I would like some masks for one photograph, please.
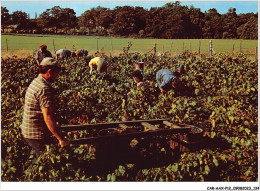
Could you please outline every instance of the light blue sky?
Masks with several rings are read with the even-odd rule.
[[[113,9],[117,6],[122,6],[126,5],[133,6],[139,6],[143,7],[148,10],[152,7],[160,7],[171,1],[153,1],[155,0],[149,1],[140,1],[136,0],[128,1],[124,0],[118,1],[107,1],[109,0],[101,1],[68,1],[19,1],[1,0],[1,6],[6,7],[9,11],[10,14],[15,11],[22,11],[30,14],[30,18],[34,18],[36,12],[38,16],[43,12],[55,6],[59,6],[62,8],[70,8],[75,11],[77,16],[79,16],[85,11],[95,7],[100,6],[107,8]],[[196,8],[200,8],[202,12],[207,11],[212,8],[216,8],[220,14],[227,13],[229,8],[236,8],[237,14],[242,13],[247,13],[251,12],[255,13],[258,12],[258,1],[180,1],[181,5],[185,5],[189,6],[193,5]]]

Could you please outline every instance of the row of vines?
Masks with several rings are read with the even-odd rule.
[[[215,146],[205,146],[190,152],[182,152],[178,158],[167,163],[155,166],[145,166],[120,162],[111,164],[105,163],[109,159],[104,159],[101,166],[96,160],[97,147],[93,145],[74,145],[65,149],[59,148],[57,142],[48,145],[45,153],[35,160],[33,153],[22,137],[20,127],[22,119],[25,90],[37,75],[37,68],[33,57],[19,59],[15,56],[1,60],[1,174],[2,181],[258,181],[258,64],[243,55],[238,55],[239,62],[231,61],[223,62],[228,55],[221,54],[203,58],[187,53],[178,57],[156,56],[151,54],[143,55],[136,53],[122,54],[117,57],[105,57],[109,64],[107,75],[95,73],[89,75],[88,65],[85,59],[63,61],[63,66],[60,76],[53,85],[58,90],[55,98],[57,102],[56,118],[58,125],[110,122],[121,121],[123,116],[128,120],[170,118],[172,123],[186,123],[202,128],[205,132],[204,136]],[[182,85],[177,93],[172,90],[161,96],[156,83],[155,75],[159,69],[166,68],[173,70],[181,65],[184,69],[184,73],[180,77]],[[132,80],[131,75],[134,68],[132,63],[136,61],[145,61],[144,74],[144,81],[149,84],[148,91],[144,92],[139,90]],[[69,139],[84,137],[89,132],[68,133]],[[127,95],[130,90],[132,94]]]

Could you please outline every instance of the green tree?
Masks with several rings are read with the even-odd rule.
[[[163,25],[161,25],[161,22],[165,19],[165,15],[163,14],[162,13],[163,8],[151,8],[149,12],[148,16],[146,20],[146,26],[145,31],[148,37],[160,38],[162,33],[164,30]]]
[[[191,37],[190,29],[192,25],[191,21],[189,17],[188,8],[187,6],[180,6],[179,3],[175,4],[176,3],[169,3],[164,6],[165,7],[159,8],[151,8],[150,13],[146,23],[146,31],[148,34],[148,36],[151,36],[155,38],[184,38]]]
[[[9,23],[10,25],[10,21],[11,15],[10,17],[9,11],[6,7],[2,7],[1,5],[1,25],[3,33],[4,33],[5,28]]]
[[[221,16],[215,8],[211,9],[209,9],[208,12],[205,13],[204,21],[204,25],[202,28],[203,38],[211,39],[218,39],[222,38],[223,30],[222,25],[222,21]]]
[[[252,16],[253,17],[250,17],[246,23],[241,25],[242,26],[239,26],[237,30],[237,34],[240,39],[258,39],[258,19],[256,17]]]
[[[110,28],[110,26],[113,22],[113,18],[112,11],[110,9],[101,7],[97,7],[99,8],[98,11],[98,17],[97,15],[95,22],[96,20],[96,26],[99,30],[99,32],[101,32],[106,35],[107,35],[107,32]]]
[[[77,25],[78,20],[76,16],[76,14],[74,10],[69,8],[64,8],[66,9],[62,9],[61,12],[60,16],[62,17],[59,19],[67,22],[61,22],[61,25],[63,29],[65,29],[66,34],[68,30],[72,28],[74,28],[74,32]]]
[[[11,16],[11,22],[13,25],[17,25],[17,30],[20,31],[18,30],[23,30],[27,29],[29,20],[28,17],[27,13],[20,11],[16,11],[12,13]]]
[[[54,6],[53,8],[49,9],[48,9],[41,14],[39,18],[41,28],[50,28],[54,29],[56,34],[57,34],[58,29],[61,29],[63,25],[61,24],[66,21],[64,20],[63,19],[62,8],[59,7],[61,6]]]
[[[112,12],[109,10],[111,9],[105,8],[99,6],[95,9],[92,9],[91,14],[93,14],[93,19],[95,22],[95,26],[102,26],[106,28],[109,28],[110,26],[110,24],[112,20]],[[106,23],[107,22],[109,23]]]
[[[84,35],[84,31],[85,32],[87,28],[93,28],[94,24],[94,20],[92,19],[91,12],[88,10],[86,11],[79,17],[78,21],[79,27],[82,27],[83,33]]]
[[[141,7],[135,7],[135,28],[134,30],[135,34],[143,34],[144,36],[144,32],[146,27],[146,20],[148,16],[148,11],[145,9]]]
[[[84,28],[84,29],[88,28],[90,30],[97,30],[99,31],[101,27],[102,27],[106,28],[110,26],[110,23],[112,20],[111,15],[109,9],[103,8],[99,6],[97,8],[93,8],[90,10],[85,11],[80,17],[79,20],[79,26]],[[111,21],[110,20],[111,18]],[[106,23],[107,22],[109,23]]]
[[[236,33],[237,29],[239,26],[239,18],[236,13],[236,9],[234,8],[229,8],[229,9],[228,13],[222,15],[222,18],[223,22],[221,22],[226,24],[223,24],[223,34],[222,38],[224,39],[237,38],[237,34]]]
[[[126,6],[122,7],[116,7],[114,11],[114,22],[111,29],[112,29],[113,34],[121,35],[126,36],[134,33],[135,31],[135,11],[133,7],[129,6]]]
[[[190,34],[192,38],[202,38],[203,32],[202,34],[202,29],[204,22],[204,15],[205,17],[204,12],[203,14],[199,8],[194,8],[192,5],[189,10],[188,16],[189,14],[191,24],[190,29]]]
[[[34,29],[35,30],[37,31],[38,27],[36,20],[31,19],[31,21],[30,19],[27,25],[27,28],[29,33],[33,33]]]

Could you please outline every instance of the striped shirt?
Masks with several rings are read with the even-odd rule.
[[[29,86],[26,92],[25,99],[25,104],[24,108],[23,121],[21,127],[24,138],[33,139],[42,139],[51,135],[51,133],[48,128],[45,122],[43,117],[42,108],[52,107],[54,106],[53,99],[54,101],[53,94],[54,96],[53,88],[52,88],[47,80],[39,74],[38,77],[33,80]]]

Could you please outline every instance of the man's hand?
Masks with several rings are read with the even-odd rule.
[[[62,139],[64,140],[59,140],[59,143],[61,147],[62,148],[70,144],[70,141],[67,139]]]
[[[59,141],[60,146],[63,147],[69,144],[71,142],[65,138],[64,137],[59,128],[58,128],[54,119],[53,109],[52,107],[48,107],[46,108],[42,108],[42,112],[43,114],[44,120],[48,128],[51,132]]]
[[[165,91],[164,89],[160,89],[161,91],[161,95],[163,95]]]

